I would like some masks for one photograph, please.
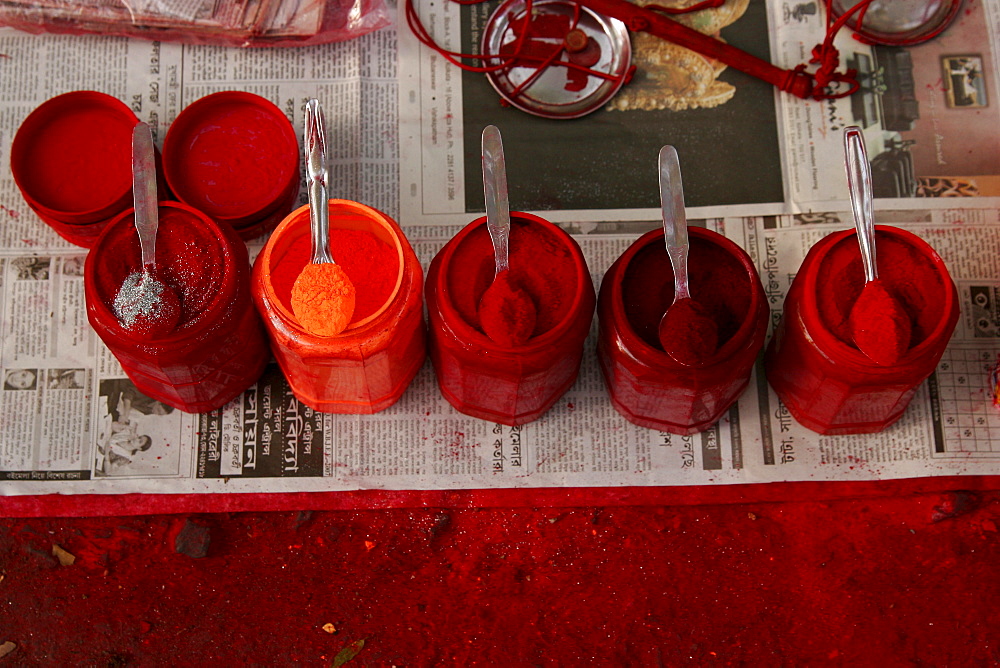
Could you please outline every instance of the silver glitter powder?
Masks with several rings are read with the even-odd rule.
[[[152,324],[165,322],[169,316],[162,307],[163,301],[164,284],[144,269],[132,273],[125,279],[114,300],[113,307],[117,318],[126,329],[132,330],[138,321]]]

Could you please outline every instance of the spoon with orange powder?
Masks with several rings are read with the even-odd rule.
[[[356,289],[342,267],[331,258],[329,243],[329,203],[327,191],[326,148],[326,133],[324,115],[317,99],[307,101],[305,111],[304,152],[308,181],[308,194],[312,248],[312,256],[293,284],[291,295],[292,310],[300,325],[312,335],[323,337],[336,336],[346,329],[354,313],[356,301]]]
[[[681,177],[678,155],[674,146],[662,146],[658,158],[660,192],[666,250],[670,259],[674,277],[674,299],[660,320],[658,331],[659,341],[662,347],[676,362],[688,366],[698,365],[716,351],[718,343],[718,326],[704,305],[692,298],[689,286],[688,265],[689,243]]]
[[[510,218],[504,154],[500,132],[496,126],[490,125],[484,129],[482,137],[482,159],[487,218],[487,226],[495,251],[495,269],[494,280],[483,295],[478,307],[478,314],[483,331],[495,342],[506,347],[523,345],[531,336],[536,325],[537,311],[531,296],[511,280],[509,257]]]
[[[872,206],[872,187],[870,166],[860,128],[852,126],[845,129],[844,134],[847,173],[853,212],[865,275],[865,283],[859,297],[851,309],[848,320],[855,344],[868,357],[879,366],[890,366],[896,363],[909,348],[912,332],[912,322],[902,306],[878,276],[876,260],[875,235]]]

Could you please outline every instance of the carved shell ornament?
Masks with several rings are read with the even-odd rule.
[[[664,110],[681,111],[689,109],[718,107],[734,97],[736,90],[730,83],[717,80],[726,67],[723,63],[644,32],[632,33],[633,61],[636,69],[632,79],[605,107],[609,110],[625,111],[634,110]],[[720,30],[738,20],[746,11],[750,0],[731,0],[720,7],[684,14],[671,15],[672,19],[718,39]],[[656,4],[674,8],[683,8],[693,4],[699,0],[667,0]]]

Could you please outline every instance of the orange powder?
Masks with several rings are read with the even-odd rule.
[[[356,289],[356,299],[351,323],[359,321],[372,315],[386,303],[395,285],[399,269],[398,256],[395,248],[367,231],[331,228],[330,233],[331,254]],[[311,254],[311,241],[308,234],[304,234],[294,241],[273,265],[271,279],[275,294],[279,301],[294,311],[291,295],[294,281],[309,262]]]
[[[303,329],[316,336],[335,336],[343,331],[349,324],[355,310],[357,291],[341,265],[328,263],[315,264],[309,263],[302,270],[293,285],[291,293],[291,304],[293,312]]]

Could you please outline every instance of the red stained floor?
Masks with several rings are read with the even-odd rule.
[[[3,520],[0,532],[0,641],[16,644],[0,666],[336,665],[356,652],[349,666],[539,666],[806,665],[955,666],[1000,664],[1000,491],[919,493],[885,498],[805,502],[654,507],[372,510],[151,516],[147,517]]]

